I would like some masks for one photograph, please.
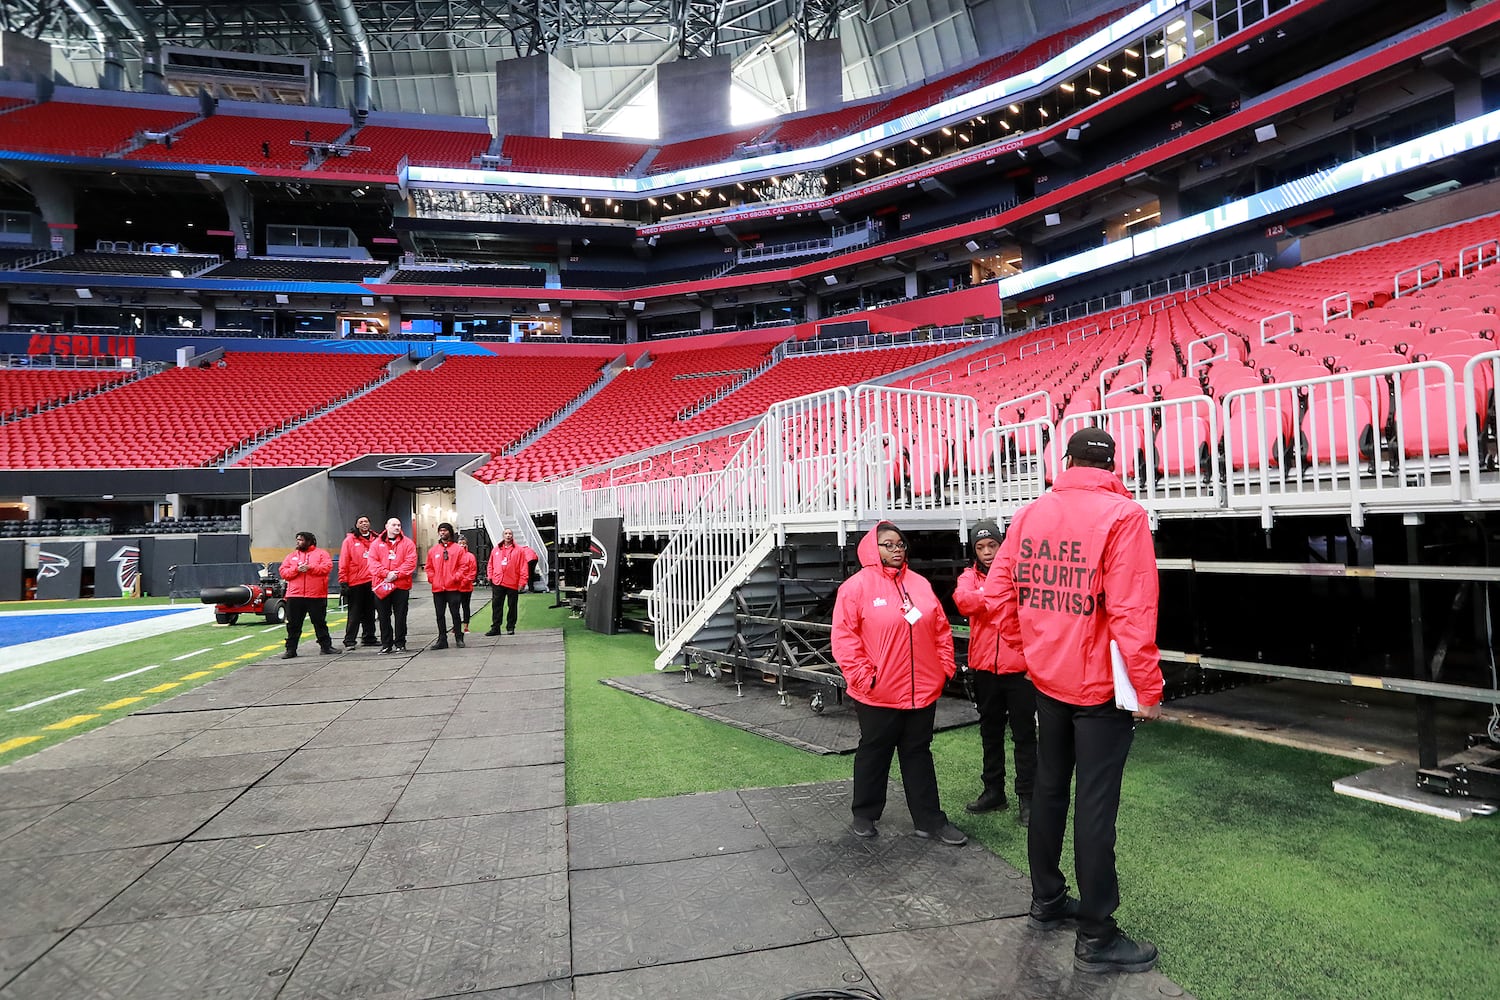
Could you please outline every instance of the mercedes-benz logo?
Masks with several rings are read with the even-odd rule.
[[[387,458],[377,463],[377,468],[382,471],[425,471],[436,467],[438,463],[434,459],[422,457]]]

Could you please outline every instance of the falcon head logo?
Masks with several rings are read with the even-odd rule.
[[[139,574],[139,547],[131,545],[126,545],[119,548],[109,559],[116,567],[115,574],[120,593],[127,595],[132,593]]]
[[[602,543],[596,537],[591,536],[589,549],[590,563],[586,586],[591,587],[601,579],[608,562],[608,554]]]
[[[71,565],[70,560],[64,556],[41,549],[38,554],[38,568],[37,579],[40,580],[52,578],[58,576]]]

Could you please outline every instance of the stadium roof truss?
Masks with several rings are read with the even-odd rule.
[[[495,100],[493,69],[498,60],[548,53],[571,65],[583,78],[586,127],[597,129],[653,82],[655,66],[674,59],[726,54],[735,60],[737,80],[779,113],[797,112],[797,41],[839,38],[846,67],[846,92],[858,97],[911,84],[975,59],[980,53],[966,0],[377,0],[313,0],[333,27],[333,48],[341,80],[350,81],[354,59],[346,27],[351,14],[368,39],[375,103],[381,109],[489,117]],[[113,32],[133,69],[146,45],[129,21],[153,31],[160,44],[244,53],[314,58],[331,43],[310,24],[304,3],[200,0],[8,0],[0,6],[0,27],[54,44],[78,86],[96,86],[104,55],[101,31]],[[1014,17],[1035,27],[1106,5],[1102,0],[1025,0],[1007,7]]]

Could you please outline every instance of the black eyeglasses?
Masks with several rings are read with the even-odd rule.
[[[880,547],[889,551],[903,551],[908,547],[904,541],[882,541],[877,543]]]

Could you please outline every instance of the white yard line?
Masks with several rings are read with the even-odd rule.
[[[210,648],[203,648],[171,658],[173,662],[181,661],[199,655],[210,652]]]
[[[199,606],[171,614],[18,644],[0,649],[0,674],[27,667],[104,649],[126,642],[155,636],[212,622],[214,613],[213,606]],[[49,612],[60,615],[66,611]]]
[[[225,641],[220,645],[228,645],[237,643],[252,639],[255,637],[253,633],[244,635],[238,638]]]
[[[38,706],[60,699],[83,692],[86,689],[76,689],[47,697],[8,709],[9,712],[17,712]]]
[[[107,683],[127,678],[152,670],[156,669],[161,665],[150,665],[104,679],[103,683]]]

